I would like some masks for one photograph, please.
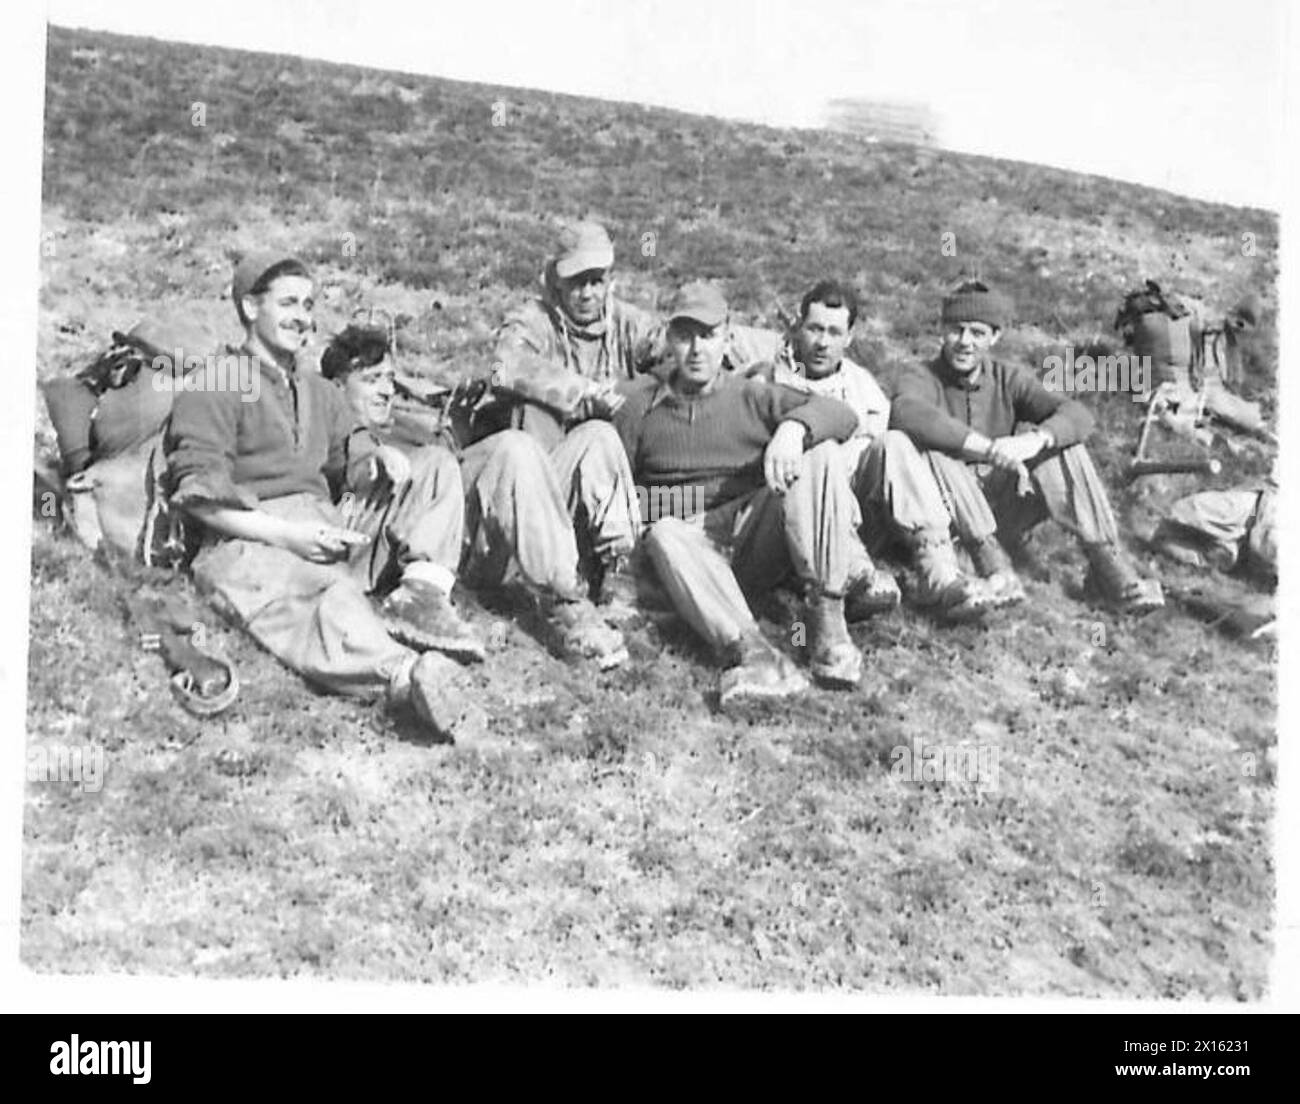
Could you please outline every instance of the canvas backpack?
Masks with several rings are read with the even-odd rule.
[[[1166,295],[1155,281],[1147,280],[1144,286],[1127,294],[1116,316],[1114,327],[1138,356],[1151,358],[1151,370],[1155,384],[1174,383],[1184,387],[1189,386],[1196,346],[1193,313],[1183,301]]]

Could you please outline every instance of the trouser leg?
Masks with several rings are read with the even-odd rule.
[[[617,433],[609,423],[597,419],[575,426],[550,453],[550,460],[571,517],[590,552],[597,557],[629,554],[640,535],[640,512],[633,479],[625,449]]]
[[[533,587],[567,597],[576,597],[583,593],[578,570],[578,553],[572,520],[546,454],[533,438],[519,430],[504,430],[466,448],[462,462],[466,501],[469,567],[477,580],[496,585],[504,580],[513,560],[524,580]]]
[[[869,528],[879,529],[892,523],[904,536],[923,534],[929,536],[947,535],[952,523],[947,506],[930,467],[907,435],[898,430],[891,430],[873,440],[858,460],[852,482]]]
[[[396,490],[386,475],[366,479],[351,490],[362,507],[354,524],[373,538],[363,565],[370,590],[382,593],[392,587],[408,572],[449,594],[455,580],[464,538],[465,497],[460,468],[453,454],[443,446],[427,445],[410,454],[411,474],[408,482]]]
[[[1014,477],[1003,479],[997,511],[1003,533],[1015,534],[1023,531],[1040,519],[1043,511],[1086,544],[1116,544],[1119,539],[1118,527],[1102,480],[1086,448],[1081,444],[1075,444],[1030,462],[1029,469],[1036,496],[1017,496]],[[1032,501],[1030,497],[1041,497],[1041,505]]]
[[[808,592],[843,596],[850,580],[874,570],[857,534],[862,517],[851,487],[842,452],[837,442],[824,442],[805,453],[799,478],[780,496],[768,490],[757,492],[736,553],[737,574],[747,592],[765,586],[782,558],[774,553],[779,546],[773,535],[782,533],[789,566]]]
[[[709,538],[701,522],[689,522],[673,517],[665,517],[651,524],[646,532],[644,547],[677,612],[703,639],[720,652],[744,636],[758,632],[757,625],[729,561],[726,551]]]
[[[229,540],[207,545],[197,556],[192,569],[197,585],[212,597],[214,605],[276,658],[320,688],[340,694],[365,695],[389,688],[394,678],[414,662],[415,654],[392,639],[375,613],[362,587],[346,564],[313,564],[286,550],[251,541]],[[306,494],[262,502],[261,509],[276,516],[339,525],[343,519],[327,504]]]
[[[986,495],[976,467],[958,458],[933,450],[927,450],[923,454],[959,537],[969,546],[974,546],[997,533],[998,524]]]

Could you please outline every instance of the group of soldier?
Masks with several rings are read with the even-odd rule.
[[[485,634],[453,603],[453,588],[520,585],[533,597],[555,652],[605,670],[627,661],[624,630],[648,608],[673,609],[719,657],[721,705],[801,693],[810,685],[853,687],[862,678],[863,656],[847,625],[899,605],[903,593],[878,553],[887,542],[905,549],[916,576],[907,601],[942,622],[975,621],[1027,600],[1016,566],[1018,545],[1035,524],[1050,518],[1079,540],[1097,596],[1130,613],[1154,609],[1164,602],[1159,582],[1143,577],[1123,547],[1108,495],[1084,443],[1094,424],[1087,407],[994,355],[1012,312],[1004,297],[983,282],[967,280],[943,299],[937,355],[900,376],[891,396],[848,352],[860,306],[851,287],[828,278],[809,288],[785,334],[738,325],[718,287],[701,281],[679,288],[664,319],[614,296],[612,243],[603,226],[586,221],[564,226],[534,298],[504,320],[489,365],[455,390],[456,434],[437,433],[397,402],[392,336],[350,326],[332,340],[319,364],[306,363],[316,287],[307,265],[288,255],[254,252],[238,261],[230,290],[245,340],[230,352],[257,359],[261,385],[255,397],[231,389],[177,388],[161,437],[168,505],[197,533],[192,576],[217,608],[287,666],[330,693],[384,695],[447,739],[469,740],[485,720],[464,667],[486,658]],[[761,631],[752,602],[783,583],[802,599],[806,662],[796,662]]]

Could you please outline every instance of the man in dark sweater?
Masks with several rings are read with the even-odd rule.
[[[1128,554],[1120,547],[1118,529],[1104,485],[1083,442],[1094,427],[1091,414],[1081,403],[1045,389],[1028,370],[993,359],[991,352],[1010,316],[1009,303],[983,283],[968,280],[944,300],[942,349],[930,363],[900,378],[891,409],[891,426],[905,431],[926,454],[978,572],[1001,591],[1021,587],[997,534],[1015,541],[1049,516],[1078,537],[1090,563],[1090,583],[1103,597],[1125,610],[1140,612],[1164,605],[1158,581],[1140,578]]]
[[[301,361],[312,319],[314,283],[302,262],[284,255],[253,253],[241,259],[234,272],[232,297],[246,336],[238,355],[247,358],[258,386],[250,391],[185,389],[177,394],[165,440],[171,502],[201,526],[202,544],[192,564],[195,581],[217,607],[279,660],[323,690],[348,695],[383,695],[390,704],[409,707],[438,734],[461,742],[480,732],[485,720],[474,689],[451,660],[428,649],[429,620],[409,620],[427,609],[427,602],[375,610],[367,594],[376,580],[369,535],[358,531],[330,500],[329,476],[341,472],[348,487],[368,472],[397,486],[414,478],[410,460],[399,450],[378,441],[349,408],[339,388]],[[421,517],[425,504],[415,495],[389,516],[391,564],[399,580],[396,591],[450,589],[450,569],[436,562],[436,548],[422,546]],[[394,636],[395,621],[405,621],[402,643]]]
[[[666,338],[670,365],[666,380],[639,380],[613,418],[640,488],[645,488],[650,503],[645,548],[679,614],[718,651],[730,668],[722,677],[722,705],[744,698],[783,696],[806,688],[804,677],[762,636],[744,595],[764,592],[793,572],[806,592],[811,670],[824,685],[853,686],[861,676],[861,654],[848,636],[843,601],[851,580],[862,576],[863,549],[854,532],[857,510],[837,446],[854,432],[857,417],[841,402],[722,373],[728,309],[720,291],[705,283],[683,287],[674,304]]]

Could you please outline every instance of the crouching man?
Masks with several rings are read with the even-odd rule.
[[[165,442],[171,503],[202,525],[202,544],[192,564],[195,580],[219,609],[279,660],[325,691],[354,695],[384,694],[390,703],[408,706],[440,736],[464,741],[484,720],[456,664],[432,651],[419,654],[447,607],[436,600],[390,603],[386,615],[375,610],[367,594],[376,578],[397,578],[397,590],[424,594],[449,588],[446,564],[437,562],[435,548],[422,546],[423,491],[394,506],[380,540],[383,563],[371,556],[371,536],[352,527],[330,498],[328,476],[341,472],[344,486],[357,487],[367,475],[386,478],[394,487],[411,483],[412,464],[400,450],[380,444],[353,414],[338,387],[299,360],[311,328],[314,283],[302,262],[288,256],[256,253],[241,259],[235,271],[231,295],[246,336],[236,355],[251,357],[260,382],[255,391],[189,390],[177,393]],[[399,635],[415,643],[413,649],[394,639],[389,626],[406,618]]]
[[[728,307],[717,288],[699,283],[685,286],[676,297],[667,331],[669,370],[666,380],[638,381],[613,419],[628,453],[638,487],[646,488],[651,501],[668,502],[674,515],[650,520],[644,547],[679,615],[717,651],[729,668],[721,679],[721,702],[724,707],[739,699],[784,696],[807,689],[806,678],[761,635],[745,595],[763,593],[793,572],[806,595],[812,673],[824,684],[850,687],[859,681],[863,657],[848,636],[843,607],[850,580],[866,575],[866,555],[853,529],[858,515],[837,444],[851,436],[857,419],[844,403],[722,373]]]
[[[891,425],[904,431],[927,456],[961,538],[966,542],[976,569],[1000,595],[1018,597],[1023,589],[1000,539],[1020,541],[1033,526],[1050,517],[1079,538],[1090,565],[1089,584],[1104,598],[1125,611],[1142,612],[1164,605],[1160,583],[1139,576],[1128,554],[1120,547],[1117,525],[1104,485],[1083,442],[1093,428],[1093,417],[1083,404],[1049,391],[1027,370],[994,359],[991,352],[1009,319],[1010,307],[1000,295],[979,281],[966,281],[944,300],[942,344],[938,357],[900,378],[891,413]]]
[[[842,446],[850,481],[862,510],[867,534],[874,538],[891,526],[912,552],[920,581],[915,602],[947,620],[978,619],[994,606],[1014,600],[1014,595],[993,593],[991,589],[961,573],[951,535],[950,516],[930,469],[905,433],[889,429],[890,402],[870,372],[844,354],[860,307],[851,287],[825,279],[806,292],[785,348],[771,371],[772,381],[797,390],[840,400],[853,409],[858,422],[852,438]],[[867,557],[868,574],[851,586],[846,615],[851,622],[897,605],[900,595],[896,582],[886,569],[874,567]]]

